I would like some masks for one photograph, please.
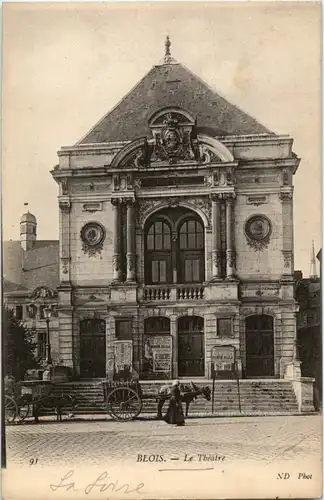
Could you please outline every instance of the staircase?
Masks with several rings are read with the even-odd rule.
[[[241,412],[239,408],[238,386],[235,380],[215,380],[214,405],[214,410],[212,414],[212,401],[208,402],[201,396],[191,403],[188,416],[213,415],[217,416],[253,415],[298,414],[298,406],[291,382],[284,380],[240,380],[240,400]],[[65,408],[76,414],[106,414],[103,387],[100,381],[79,381],[56,384],[53,390],[54,394],[75,394],[78,401],[78,407],[74,409]],[[142,414],[157,414],[157,400],[153,397],[146,399],[145,396],[154,395],[161,386],[167,382],[155,381],[142,381],[141,385],[143,396],[143,403]],[[199,387],[207,384],[212,390],[212,381],[208,380],[204,381],[194,382]],[[166,401],[164,409],[168,407]]]

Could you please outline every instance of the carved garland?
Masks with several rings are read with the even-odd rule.
[[[138,203],[136,213],[136,220],[137,224],[141,224],[141,223],[146,212],[155,206],[159,204],[159,202],[155,200],[138,200]]]
[[[62,268],[62,273],[64,274],[68,274],[68,271],[70,258],[61,258]]]
[[[291,266],[292,260],[292,252],[290,251],[283,251],[284,262],[284,266],[285,268],[289,268]]]
[[[183,201],[187,203],[189,206],[192,205],[194,210],[194,208],[200,209],[206,217],[208,222],[208,227],[211,227],[212,214],[211,201],[209,197],[205,196],[206,197],[184,199]],[[138,225],[142,224],[143,219],[146,213],[151,209],[156,206],[157,208],[160,204],[162,209],[165,205],[163,203],[164,199],[156,200],[138,200],[138,203],[136,213],[136,221]],[[168,200],[168,206],[174,208],[181,205],[181,200],[177,197],[170,197]]]
[[[189,204],[193,205],[201,210],[205,215],[208,221],[208,226],[211,226],[212,215],[212,211],[211,202],[210,198],[206,196],[206,197],[195,198],[191,198],[187,200]]]

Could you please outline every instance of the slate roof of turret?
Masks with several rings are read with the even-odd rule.
[[[197,118],[198,131],[213,136],[223,136],[261,134],[274,134],[255,119],[244,112],[211,89],[208,85],[184,66],[172,59],[172,63],[165,63],[154,66],[134,88],[80,140],[78,144],[100,143],[127,140],[133,140],[137,138],[150,135],[148,121],[154,112],[162,108],[175,106],[183,108]]]

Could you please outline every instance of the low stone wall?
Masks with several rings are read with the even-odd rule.
[[[314,404],[314,383],[315,379],[307,377],[299,377],[301,378],[291,380],[297,400],[299,412],[303,413],[306,412],[311,412],[315,411]]]

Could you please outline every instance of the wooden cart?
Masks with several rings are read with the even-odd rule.
[[[7,424],[17,422],[21,422],[33,414],[33,409],[35,404],[40,401],[41,398],[51,393],[53,386],[52,382],[35,380],[36,381],[23,381],[12,383],[7,387],[5,387],[5,423]]]

